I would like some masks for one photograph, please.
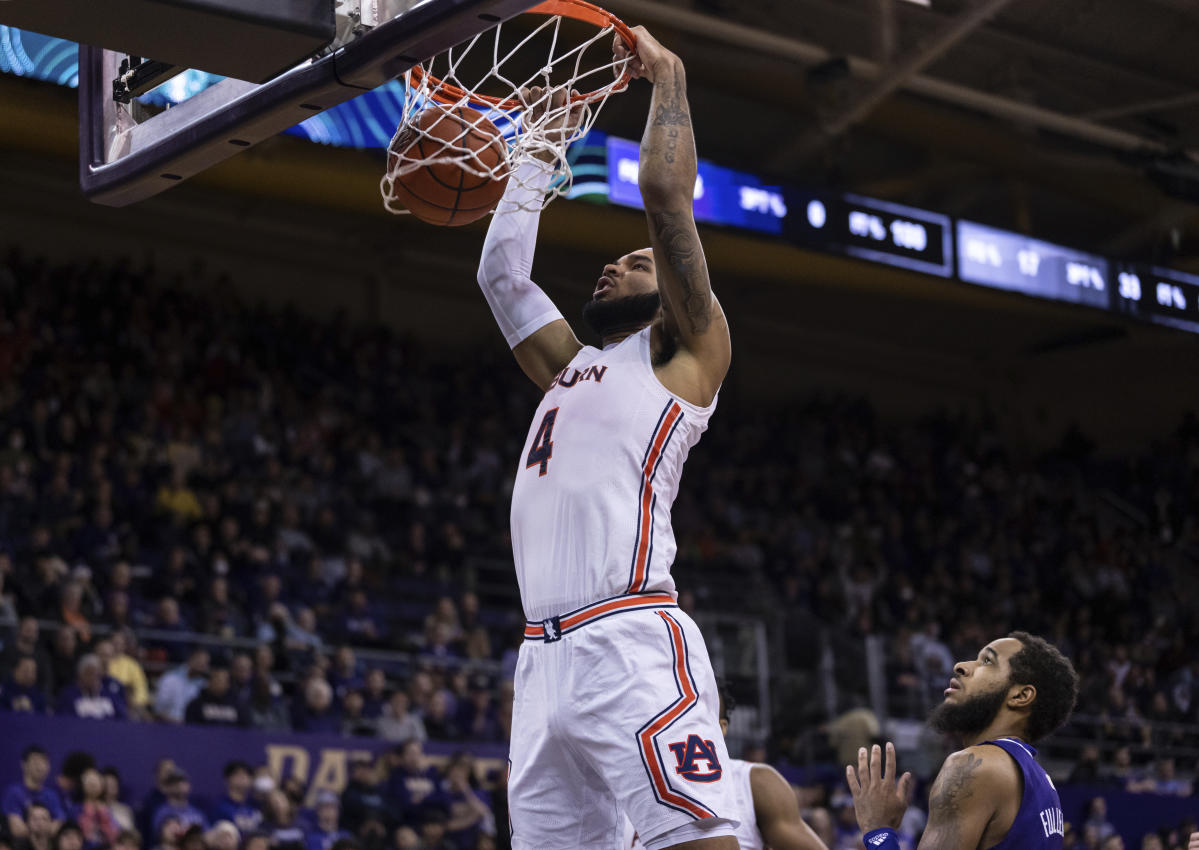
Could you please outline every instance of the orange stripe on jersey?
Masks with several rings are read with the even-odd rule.
[[[660,800],[699,819],[715,817],[714,813],[690,798],[676,792],[670,788],[653,738],[672,724],[698,701],[698,695],[686,664],[686,649],[681,628],[677,621],[664,612],[657,612],[669,629],[675,661],[675,673],[680,692],[679,698],[665,711],[637,733],[644,763]]]
[[[651,446],[644,465],[639,510],[637,538],[632,575],[628,591],[633,592],[643,590],[648,579],[647,563],[649,554],[653,520],[653,487],[652,482],[665,442],[682,413],[681,407],[672,400],[651,441]]]

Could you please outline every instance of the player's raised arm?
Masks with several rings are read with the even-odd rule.
[[[1006,763],[994,757],[989,747],[970,747],[954,753],[946,760],[930,791],[928,823],[918,846],[920,850],[973,850],[981,845],[988,825],[996,813],[997,802],[1010,790],[1010,776],[1005,774]],[[865,748],[859,751],[858,769],[847,765],[847,778],[860,828],[867,834],[867,846],[887,850],[898,850],[899,845],[893,831],[899,826],[911,797],[912,777],[906,773],[897,781],[894,745],[887,743],[884,773],[880,748],[876,745],[869,754]]]
[[[519,166],[519,173],[509,180],[504,196],[495,211],[484,243],[477,279],[500,328],[518,363],[527,376],[544,391],[552,380],[574,357],[582,346],[569,325],[547,295],[532,281],[531,274],[540,214],[536,210],[552,176],[552,167],[538,159],[533,158]],[[525,94],[540,109],[545,109],[545,99],[539,89]],[[561,106],[566,95],[564,91],[553,93],[552,106]]]
[[[666,332],[693,361],[696,391],[688,400],[706,405],[711,401],[729,369],[731,350],[727,321],[712,291],[706,261],[695,225],[692,208],[697,166],[695,146],[687,97],[685,72],[680,58],[666,49],[643,27],[635,27],[636,53],[630,64],[629,73],[650,80],[654,86],[650,110],[640,149],[639,185],[646,212],[660,290]],[[623,43],[616,43],[613,51],[618,59],[628,55]]]
[[[783,776],[770,766],[761,764],[753,766],[750,775],[750,780],[756,823],[763,840],[771,850],[828,850],[821,839],[802,819],[794,792]]]

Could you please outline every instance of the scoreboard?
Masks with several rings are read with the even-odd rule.
[[[754,175],[699,160],[693,210],[697,221],[753,231],[811,249],[947,278],[955,277],[964,283],[1103,310],[1199,334],[1199,276],[1137,264],[1123,264],[1095,254],[943,214],[853,194],[766,184]],[[642,208],[637,182],[639,159],[638,143],[606,135],[609,203]]]

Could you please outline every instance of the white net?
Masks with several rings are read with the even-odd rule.
[[[610,15],[580,0],[557,0],[482,33],[410,70],[405,76],[406,96],[402,119],[389,145],[387,170],[380,183],[385,209],[398,215],[407,213],[395,190],[397,179],[424,166],[452,165],[479,179],[521,181],[519,165],[535,155],[554,166],[548,191],[523,192],[521,206],[538,211],[572,188],[572,172],[567,157],[568,147],[588,133],[609,96],[626,88],[629,80],[625,72],[629,59],[613,60],[611,46],[615,33],[628,43],[628,30]],[[481,155],[479,137],[502,136],[506,157]],[[587,6],[590,23],[573,20],[570,14],[547,14],[546,9]],[[606,25],[594,22],[594,12],[604,16]],[[531,20],[538,25],[525,33]]]

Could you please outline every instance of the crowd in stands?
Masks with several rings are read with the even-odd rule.
[[[157,761],[151,791],[134,807],[125,801],[119,772],[111,767],[100,767],[86,750],[68,754],[57,776],[52,778],[49,755],[37,745],[26,746],[21,758],[21,778],[3,790],[2,806],[5,822],[0,827],[0,845],[15,850],[337,850],[492,850],[497,847],[496,812],[505,812],[503,781],[482,775],[470,753],[462,750],[439,769],[426,758],[420,741],[414,739],[395,747],[377,760],[363,754],[351,759],[348,780],[340,793],[325,788],[310,794],[300,781],[290,778],[279,781],[265,768],[234,760],[224,765],[224,793],[211,801],[193,797],[189,775],[168,756]]]
[[[439,360],[386,329],[244,305],[223,284],[178,288],[130,265],[54,266],[13,254],[0,273],[0,710],[377,736],[391,740],[506,741],[511,718],[512,678],[522,618],[513,597],[491,598],[477,586],[477,562],[509,562],[508,494],[536,392],[512,365],[489,357]],[[1075,433],[1049,454],[1012,452],[984,419],[942,414],[914,423],[881,422],[866,403],[819,399],[746,417],[734,384],[689,463],[674,514],[680,548],[675,572],[688,606],[715,604],[782,620],[787,665],[814,668],[822,632],[839,647],[876,633],[887,638],[890,707],[897,715],[922,716],[949,678],[952,663],[1015,627],[1045,634],[1073,658],[1084,678],[1078,721],[1065,733],[1096,738],[1095,772],[1133,790],[1192,794],[1190,765],[1148,758],[1161,746],[1195,747],[1199,710],[1199,611],[1193,603],[1199,554],[1199,423],[1194,418],[1135,456],[1110,460]],[[799,706],[777,719],[768,755],[785,754],[812,711]],[[719,584],[730,575],[759,577],[773,592],[737,596]],[[862,688],[862,677],[849,670],[844,689]]]

